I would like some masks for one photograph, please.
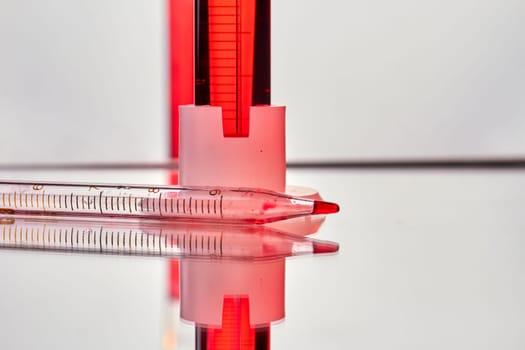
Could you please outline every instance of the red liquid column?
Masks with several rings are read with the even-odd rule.
[[[204,105],[221,106],[222,112],[223,136],[228,137],[248,137],[250,125],[250,106],[271,105],[270,83],[270,0],[195,0],[195,105]],[[249,295],[223,296],[222,325],[219,329],[205,324],[196,324],[196,349],[205,350],[233,349],[254,350],[270,349],[270,325],[259,325],[253,329],[250,324]]]
[[[171,147],[171,158],[178,158],[179,152],[179,105],[194,104],[194,86],[193,65],[194,61],[193,46],[193,38],[191,34],[194,26],[193,17],[193,0],[168,0],[167,4],[169,41],[169,71],[170,93]]]
[[[270,0],[196,0],[195,7],[195,105],[222,106],[224,136],[249,136],[249,106],[270,105]]]

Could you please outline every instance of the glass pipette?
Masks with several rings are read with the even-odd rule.
[[[308,254],[333,253],[338,251],[338,243],[323,241],[283,233],[269,228],[263,225],[218,225],[183,222],[149,222],[145,224],[134,221],[114,221],[77,219],[69,218],[58,220],[51,218],[7,216],[0,219],[0,248],[9,249],[36,250],[127,255],[169,257],[201,257],[212,258],[217,257],[243,259],[260,259]]]
[[[58,216],[88,216],[130,218],[205,221],[228,223],[266,223],[306,215],[336,213],[339,209],[337,204],[321,201],[300,198],[265,190],[245,188],[152,186],[93,184],[85,184],[0,181],[0,214],[32,214]]]

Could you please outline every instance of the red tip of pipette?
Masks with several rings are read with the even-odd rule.
[[[321,254],[334,253],[338,251],[339,249],[339,244],[334,242],[324,241],[314,241],[313,244],[313,253],[316,254]]]
[[[312,214],[330,214],[339,212],[339,208],[338,204],[329,202],[321,201],[314,201],[314,205],[313,209]]]

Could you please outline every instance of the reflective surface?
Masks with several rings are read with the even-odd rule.
[[[177,221],[144,220],[109,218],[102,220],[98,217],[66,217],[31,215],[19,215],[0,213],[0,248],[16,250],[29,250],[45,252],[81,253],[100,255],[146,256],[170,258],[199,258],[209,260],[223,259],[246,260],[264,260],[310,254],[336,253],[339,245],[335,242],[315,240],[301,235],[295,235],[273,229],[265,225],[234,225]]]
[[[288,183],[317,188],[325,199],[340,203],[341,212],[327,219],[315,238],[338,241],[341,246],[337,255],[293,257],[276,269],[285,269],[284,321],[270,326],[270,342],[273,349],[301,348],[306,349],[334,348],[341,349],[466,349],[522,349],[525,345],[523,326],[525,322],[525,258],[521,250],[525,243],[523,205],[525,201],[525,177],[522,172],[462,171],[324,171],[303,170],[288,172]],[[195,347],[194,324],[179,320],[180,301],[170,298],[169,262],[158,258],[53,254],[0,250],[0,349],[160,349],[164,348],[191,349]],[[59,173],[3,173],[1,178],[140,183],[165,183],[168,177],[166,173],[153,171],[85,172]],[[190,301],[196,297],[185,293],[183,283],[180,296]],[[192,267],[181,266],[181,274]]]

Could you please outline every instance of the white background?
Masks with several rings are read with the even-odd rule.
[[[462,156],[514,156],[525,153],[525,2],[518,0],[394,1],[381,0],[323,1],[275,0],[273,4],[272,99],[274,103],[288,105],[287,122],[288,160],[344,160],[360,158]],[[157,0],[0,0],[0,162],[61,161],[143,161],[164,160],[168,155],[168,119],[165,2]]]

